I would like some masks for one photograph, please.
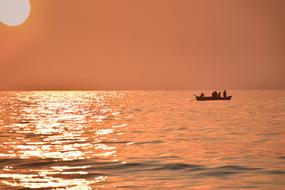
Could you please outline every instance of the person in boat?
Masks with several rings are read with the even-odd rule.
[[[221,92],[218,92],[218,95],[217,95],[219,99],[221,96]]]
[[[204,97],[206,95],[202,92],[200,95],[200,97]]]
[[[223,97],[226,98],[227,96],[227,91],[225,89],[223,92]]]
[[[217,91],[213,91],[212,96],[213,97],[217,97],[218,95]]]

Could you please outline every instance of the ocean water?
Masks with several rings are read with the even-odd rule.
[[[256,90],[254,91],[230,91],[234,98],[230,101],[196,102],[192,96],[199,91],[99,91],[25,92],[0,92],[0,189],[127,189],[215,189],[285,189],[285,90]]]

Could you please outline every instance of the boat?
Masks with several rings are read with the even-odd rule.
[[[197,101],[207,101],[222,100],[231,100],[232,96],[220,97],[206,96],[199,96],[193,95],[195,96]]]

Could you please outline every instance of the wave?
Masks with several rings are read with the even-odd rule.
[[[78,171],[78,170],[86,172],[86,174],[91,175],[106,175],[104,176],[113,175],[122,175],[122,173],[129,173],[157,171],[183,172],[188,173],[194,176],[199,177],[217,177],[238,174],[244,173],[248,173],[276,175],[285,175],[285,170],[274,170],[266,168],[259,168],[236,165],[228,165],[213,167],[203,165],[199,165],[186,163],[162,163],[158,161],[132,162],[128,163],[122,162],[111,162],[107,161],[105,162],[99,161],[95,159],[75,160],[71,161],[65,161],[53,159],[44,160],[40,159],[32,159],[28,160],[22,159],[0,159],[0,166],[7,165],[13,167],[13,170],[32,169],[42,169],[42,168],[51,170],[54,168],[64,168],[61,170],[67,172],[74,171]]]

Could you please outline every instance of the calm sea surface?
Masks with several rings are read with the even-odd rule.
[[[193,101],[193,94],[201,93],[197,91],[114,91],[58,92],[0,92],[0,189],[114,189],[208,189],[285,189],[285,91],[280,90],[266,91],[234,91],[230,92],[233,96],[232,101],[201,102]]]

